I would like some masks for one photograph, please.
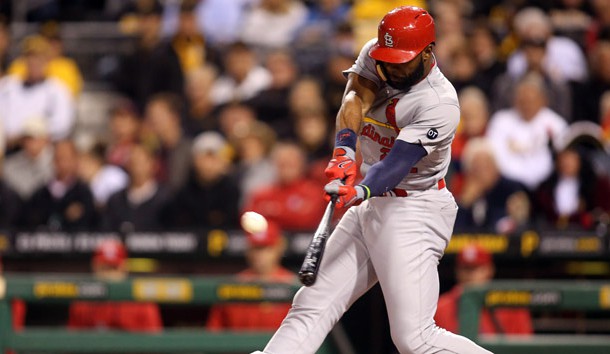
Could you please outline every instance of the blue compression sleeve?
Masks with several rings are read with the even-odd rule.
[[[360,184],[366,186],[370,191],[370,197],[382,195],[384,193],[393,189],[410,171],[413,166],[422,158],[427,155],[427,151],[420,145],[405,142],[401,140],[397,140],[388,155],[382,160],[374,164],[367,173],[365,178]]]

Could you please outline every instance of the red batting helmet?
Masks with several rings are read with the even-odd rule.
[[[118,266],[124,263],[127,259],[127,252],[125,247],[122,242],[114,239],[108,239],[100,242],[96,248],[94,252],[93,263],[103,265],[114,266]]]
[[[491,253],[481,246],[476,244],[470,244],[461,249],[458,254],[456,260],[456,265],[464,267],[475,267],[485,265],[491,265],[493,262]]]
[[[273,246],[277,244],[281,241],[281,231],[278,224],[270,220],[268,220],[267,228],[266,229],[256,233],[246,232],[249,247],[266,247]]]
[[[369,56],[376,60],[391,63],[404,63],[410,61],[431,43],[435,41],[435,27],[433,18],[427,11],[421,8],[412,6],[403,6],[394,9],[384,16],[378,27],[378,38],[377,42],[369,51]]]

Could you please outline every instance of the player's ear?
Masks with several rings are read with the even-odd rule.
[[[423,54],[423,59],[425,60],[429,60],[432,56],[432,50],[433,44],[431,43],[424,49]]]

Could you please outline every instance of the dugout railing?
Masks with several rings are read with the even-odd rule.
[[[231,302],[290,301],[299,287],[295,284],[242,283],[226,277],[137,277],[118,282],[106,282],[85,275],[31,276],[8,275],[0,279],[0,354],[9,349],[18,352],[107,353],[216,353],[246,353],[263,348],[273,333],[265,332],[210,332],[202,328],[166,328],[162,332],[151,334],[116,331],[69,330],[62,326],[45,328],[29,327],[17,332],[12,329],[10,303],[12,299],[20,299],[26,302],[64,303],[76,300],[107,301],[150,301],[162,304],[208,305],[221,302]],[[329,337],[317,353],[324,354],[338,353],[337,345]]]
[[[536,334],[529,336],[510,336],[506,335],[486,336],[478,336],[480,313],[483,308],[516,307],[526,307],[534,310],[604,312],[610,311],[610,281],[576,281],[497,281],[481,286],[475,286],[464,289],[459,306],[459,315],[460,333],[480,344],[496,354],[579,354],[583,353],[592,354],[610,354],[610,335],[562,334]]]

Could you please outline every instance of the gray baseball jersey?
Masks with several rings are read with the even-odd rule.
[[[410,192],[406,197],[390,194],[365,200],[361,204],[349,208],[329,238],[316,283],[310,287],[302,287],[295,296],[291,310],[262,353],[267,354],[314,354],[333,326],[353,303],[377,282],[381,285],[388,313],[392,338],[400,354],[492,354],[468,339],[454,334],[436,326],[433,319],[439,294],[438,263],[451,238],[453,225],[457,214],[457,204],[448,188],[433,188],[446,173],[450,159],[450,147],[459,119],[459,107],[455,90],[436,66],[423,80],[406,92],[394,90],[378,78],[373,60],[368,57],[369,48],[374,44],[374,40],[365,45],[355,65],[345,72],[353,72],[376,83],[379,88],[374,104],[365,117],[360,139],[365,169],[385,157],[397,139],[422,145],[428,153],[397,186]]]
[[[355,73],[375,83],[380,88],[371,109],[366,113],[360,139],[363,162],[361,171],[364,175],[370,166],[382,159],[388,154],[396,139],[411,143],[421,144],[428,154],[414,166],[411,172],[396,187],[407,190],[421,190],[430,188],[446,175],[450,160],[452,141],[459,121],[460,113],[457,95],[453,86],[445,77],[436,65],[424,79],[412,87],[407,93],[392,88],[380,79],[376,71],[375,62],[368,54],[369,48],[377,42],[374,38],[364,46],[355,64],[344,73]]]

